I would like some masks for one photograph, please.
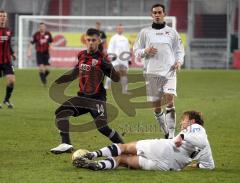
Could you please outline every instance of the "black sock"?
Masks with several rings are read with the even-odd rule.
[[[124,143],[122,139],[118,133],[110,128],[109,126],[105,126],[101,128],[98,128],[98,131],[102,133],[102,134],[106,136],[114,143]]]
[[[43,72],[39,72],[39,75],[42,83],[45,84],[46,84],[46,82],[45,73]]]
[[[70,140],[70,136],[68,132],[60,132],[60,134],[62,139],[62,143],[71,144]]]
[[[45,70],[44,77],[45,75],[45,79],[49,74],[51,72],[49,70]]]
[[[108,138],[114,143],[119,143],[123,144],[124,143],[123,140],[117,132],[113,130],[112,133],[114,134],[110,137]]]
[[[13,83],[9,84],[6,88],[6,90],[5,101],[9,101],[10,98],[14,87],[14,84]]]

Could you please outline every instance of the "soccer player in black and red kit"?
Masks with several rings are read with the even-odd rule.
[[[33,36],[31,41],[29,45],[28,54],[29,59],[32,55],[32,45],[35,44],[36,54],[37,64],[39,68],[39,75],[43,85],[46,85],[47,83],[46,77],[48,76],[49,72],[48,66],[50,65],[49,62],[49,57],[50,59],[49,53],[49,49],[50,45],[52,42],[53,41],[52,36],[50,32],[46,30],[46,26],[44,23],[40,23],[39,26],[39,31],[36,32]]]
[[[6,76],[7,82],[6,93],[5,98],[3,102],[9,108],[13,108],[13,106],[10,102],[9,100],[11,96],[14,86],[15,81],[15,77],[12,64],[11,63],[11,57],[12,57],[14,61],[16,58],[16,56],[11,46],[11,42],[12,32],[7,26],[6,28],[7,20],[7,13],[4,11],[0,11],[0,77]],[[0,108],[2,108],[1,104],[0,103]]]
[[[114,81],[117,82],[120,80],[120,76],[118,72],[116,72],[104,53],[98,50],[98,48],[100,41],[100,32],[96,29],[91,28],[87,30],[86,35],[86,40],[87,50],[81,51],[78,55],[78,64],[74,68],[69,74],[65,74],[54,82],[60,85],[67,83],[74,80],[79,76],[79,89],[78,96],[72,98],[63,103],[55,112],[56,118],[56,124],[60,132],[62,140],[61,144],[50,151],[53,153],[58,154],[67,152],[71,152],[73,150],[73,146],[71,145],[69,133],[70,126],[69,121],[69,117],[72,116],[76,117],[89,112],[93,118],[98,131],[110,139],[114,143],[123,143],[123,141],[117,132],[110,128],[107,123],[106,103],[106,91],[103,86],[103,80],[105,75],[109,77]],[[57,88],[56,92],[60,90]]]

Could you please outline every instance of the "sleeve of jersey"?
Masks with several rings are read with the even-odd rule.
[[[14,53],[14,51],[11,44],[10,47],[10,54],[13,55]]]
[[[110,62],[109,62],[105,60],[103,60],[102,63],[102,69],[104,74],[110,78],[115,82],[118,82],[120,80],[120,76],[116,71]]]
[[[77,78],[78,76],[78,72],[79,74],[78,69],[78,63],[73,69],[68,71],[65,73],[59,78],[54,82],[58,84],[62,84],[66,83],[71,82]]]
[[[207,144],[207,136],[205,132],[202,128],[198,128],[191,125],[192,126],[190,126],[185,130],[184,130],[179,133],[184,135],[184,141],[188,142],[194,146],[199,148],[200,149],[204,149]]]
[[[30,43],[32,44],[36,43],[36,34],[34,34],[31,39]]]
[[[184,61],[184,59],[185,53],[184,48],[180,35],[176,32],[176,35],[174,40],[173,47],[174,52],[176,61],[179,61],[182,65]]]
[[[133,50],[136,58],[141,58],[145,57],[145,52],[144,54],[145,46],[145,42],[146,40],[144,31],[141,31],[138,35],[137,39],[133,47]]]
[[[199,162],[199,168],[206,169],[214,169],[215,167],[214,161],[212,155],[211,146],[210,148],[209,142],[208,144],[203,150],[198,153],[198,155],[193,159]]]
[[[11,40],[11,36],[9,41],[10,43],[10,54],[13,55],[14,53],[14,52],[11,42],[12,44]],[[13,36],[13,34],[10,35]]]
[[[53,41],[53,39],[51,33],[49,31],[49,43],[52,43]]]

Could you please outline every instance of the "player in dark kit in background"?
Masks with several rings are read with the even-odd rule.
[[[78,63],[72,71],[68,75],[64,75],[54,82],[58,84],[63,84],[75,80],[79,76],[79,88],[78,96],[72,98],[63,103],[55,112],[56,118],[56,123],[60,132],[62,139],[62,143],[55,148],[51,149],[51,152],[57,154],[68,152],[70,152],[73,150],[73,146],[71,145],[69,133],[69,117],[72,116],[76,117],[89,112],[93,118],[98,131],[110,139],[114,143],[123,143],[123,141],[117,132],[113,130],[108,126],[107,121],[107,116],[105,103],[106,101],[106,91],[103,86],[104,75],[106,75],[116,82],[120,81],[120,76],[118,72],[115,71],[111,63],[107,59],[105,55],[97,48],[100,43],[100,34],[98,30],[92,28],[87,30],[86,36],[86,40],[87,50],[81,51],[78,55]]]
[[[6,27],[7,21],[7,13],[4,11],[0,11],[0,77],[6,76],[7,82],[6,93],[5,98],[3,102],[9,108],[13,108],[13,106],[10,102],[9,100],[11,96],[14,86],[15,81],[15,77],[12,64],[11,63],[11,57],[12,57],[14,61],[16,58],[16,56],[11,46],[11,41],[12,33],[10,29]],[[0,103],[0,108],[2,108],[2,107]]]
[[[37,64],[39,68],[39,75],[43,85],[46,85],[47,83],[46,77],[47,77],[49,73],[49,69],[48,66],[50,65],[49,62],[49,47],[53,40],[52,41],[52,36],[50,32],[46,30],[46,26],[44,23],[40,23],[39,27],[39,31],[36,32],[33,36],[31,41],[29,45],[28,54],[28,58],[32,57],[32,45],[35,44],[36,54]]]

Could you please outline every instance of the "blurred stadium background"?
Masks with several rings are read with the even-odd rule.
[[[35,15],[66,16],[142,16],[149,16],[150,7],[155,3],[161,3],[167,6],[167,16],[176,16],[177,24],[177,29],[180,33],[186,48],[185,68],[223,68],[227,69],[232,68],[240,68],[240,45],[239,41],[240,33],[240,22],[239,18],[240,6],[240,0],[152,0],[103,0],[99,1],[95,0],[23,0],[19,1],[13,0],[0,0],[0,8],[6,10],[10,15],[10,27],[15,30],[15,45],[17,45],[18,40],[18,27],[19,23],[18,19],[20,15]],[[58,22],[61,28],[55,29],[49,25],[50,30],[54,31],[54,36],[60,36],[62,31],[66,42],[62,46],[82,48],[80,37],[82,31],[85,30],[84,27],[93,26],[94,21],[77,23],[69,20]],[[26,42],[37,28],[37,25],[32,24],[24,27],[24,32],[29,34],[25,36]],[[102,28],[109,34],[108,38],[110,38],[114,28],[108,21],[102,21]],[[120,22],[124,24],[129,24],[129,22],[124,20]],[[136,34],[140,28],[134,30]],[[134,41],[135,36],[132,36],[131,40]],[[63,25],[71,25],[66,27]],[[125,33],[128,34],[128,29]]]

